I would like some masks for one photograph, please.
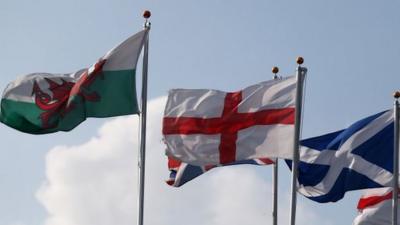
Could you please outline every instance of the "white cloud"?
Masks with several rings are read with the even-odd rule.
[[[137,185],[138,119],[134,116],[117,118],[104,124],[96,136],[86,143],[78,146],[57,146],[48,153],[46,160],[46,173],[47,179],[43,184],[37,194],[39,200],[45,207],[49,215],[44,225],[129,225],[136,224],[137,200]],[[271,202],[269,197],[271,193],[270,184],[258,174],[254,167],[246,166],[213,169],[214,171],[190,182],[181,188],[173,188],[168,186],[164,182],[168,175],[164,153],[164,147],[161,141],[161,130],[162,114],[166,98],[162,97],[149,102],[147,145],[145,204],[145,224],[158,225],[200,225],[204,224],[215,225],[271,224]],[[298,224],[328,224],[324,220],[303,207],[299,207]],[[288,204],[281,204],[280,215],[280,220],[286,223],[287,218]]]

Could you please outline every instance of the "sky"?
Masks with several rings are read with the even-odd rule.
[[[243,166],[215,169],[180,188],[169,187],[164,182],[168,174],[161,136],[161,120],[167,91],[172,88],[209,88],[227,91],[235,91],[272,77],[271,68],[278,65],[281,76],[293,75],[296,67],[295,58],[303,55],[308,70],[302,134],[303,139],[344,128],[359,119],[392,107],[393,103],[392,93],[399,88],[400,78],[397,66],[400,58],[399,1],[348,0],[326,1],[309,0],[299,1],[266,1],[213,0],[205,1],[149,0],[141,1],[71,0],[67,1],[51,0],[2,0],[0,10],[0,63],[2,70],[0,85],[2,91],[15,77],[34,72],[68,73],[88,67],[111,48],[143,27],[142,11],[148,8],[152,13],[151,22],[149,62],[149,94],[145,212],[145,223],[157,225],[204,224],[216,225],[233,224],[271,224],[271,167]],[[138,119],[135,115],[104,119],[89,119],[72,131],[39,136],[22,133],[0,124],[1,146],[0,151],[0,225],[87,225],[136,224]],[[298,195],[298,224],[351,224],[357,212],[356,205],[361,192],[355,191],[346,194],[344,199],[336,203],[318,204]],[[287,168],[281,162],[279,184],[280,224],[288,223],[290,175]]]

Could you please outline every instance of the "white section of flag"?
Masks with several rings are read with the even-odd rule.
[[[102,58],[107,60],[103,67],[103,71],[115,71],[135,69],[137,65],[137,62],[143,46],[146,40],[148,33],[149,29],[145,29],[130,37],[126,40],[112,49]]]
[[[294,125],[286,125],[278,124],[276,125],[271,125],[255,126],[239,131],[238,139],[236,143],[237,147],[236,157],[240,159],[250,159],[279,157],[280,158],[291,159],[292,157],[294,127]]]
[[[295,75],[290,77],[278,80],[271,80],[259,83],[248,87],[242,90],[243,96],[243,100],[239,106],[239,112],[255,112],[267,109],[275,109],[291,107],[295,107],[296,87],[296,79]]]
[[[8,84],[3,94],[2,98],[4,98],[16,101],[31,103],[35,102],[35,97],[32,93],[33,84],[35,80],[39,86],[45,92],[51,96],[52,94],[48,89],[49,85],[44,78],[49,78],[53,81],[61,84],[63,80],[70,82],[76,82],[75,78],[69,74],[62,74],[40,73],[33,73],[22,77],[17,78],[16,80]]]
[[[169,93],[164,114],[164,117],[194,117],[209,118],[213,118],[221,116],[224,104],[225,92],[220,91],[216,90],[200,89],[171,89]]]
[[[163,138],[167,144],[167,154],[175,158],[181,159],[181,158],[186,160],[182,162],[190,162],[190,164],[193,164],[201,159],[207,159],[208,161],[215,162],[214,164],[208,163],[206,165],[215,165],[219,164],[219,155],[218,148],[220,141],[220,135],[211,135],[197,134],[195,135],[167,135]],[[168,149],[174,149],[171,151]]]

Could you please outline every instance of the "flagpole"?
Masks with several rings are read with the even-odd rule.
[[[394,103],[394,143],[393,164],[393,180],[392,201],[392,225],[397,225],[398,217],[398,196],[399,182],[398,184],[399,176],[399,102],[400,92],[395,92],[394,95],[395,100]]]
[[[307,72],[307,68],[301,66],[305,60],[301,57],[297,57],[297,64],[298,64],[296,72],[297,82],[296,93],[295,128],[294,139],[293,152],[292,167],[291,194],[291,198],[290,225],[295,225],[296,215],[297,193],[297,179],[298,175],[299,153],[299,143],[301,128],[301,113],[302,109],[303,91],[303,83],[305,76]]]
[[[145,159],[146,137],[146,129],[147,107],[147,94],[148,62],[148,58],[149,38],[147,33],[146,39],[144,45],[143,61],[142,78],[142,85],[141,102],[140,125],[140,147],[138,163],[139,175],[139,186],[138,209],[138,216],[137,225],[143,225],[144,205],[144,199],[145,177]],[[151,12],[146,10],[143,14],[144,19],[145,17],[144,29],[150,30],[151,24],[148,20],[151,16]]]
[[[272,213],[273,225],[277,225],[278,223],[278,217],[277,219],[278,213],[278,207],[277,209],[278,203],[278,165],[278,159],[275,159],[275,162],[273,166],[273,185],[272,183],[273,189],[273,204]]]
[[[278,223],[278,179],[278,159],[275,159],[275,161],[273,166],[273,170],[272,189],[273,194],[272,213],[272,219],[273,225],[277,225]],[[273,67],[272,70],[273,75],[274,73],[273,79],[275,80],[279,79],[279,76],[276,74],[279,72],[279,68],[277,67]]]

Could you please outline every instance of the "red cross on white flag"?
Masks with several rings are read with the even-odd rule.
[[[245,88],[239,92],[228,93],[216,90],[200,89],[174,89],[170,91],[164,115],[163,126],[164,140],[167,146],[166,154],[181,161],[191,164],[203,166],[208,165],[228,164],[235,161],[260,158],[281,158],[292,159],[292,153],[294,136],[295,108],[296,77],[289,77],[283,79],[267,81]]]
[[[392,225],[392,188],[384,187],[386,188],[378,188],[366,189],[363,194],[358,203],[357,210],[358,208],[359,212],[353,222],[353,225],[375,225],[373,224],[382,225]],[[400,214],[400,209],[398,209],[398,214]],[[400,224],[399,222],[396,224]]]

